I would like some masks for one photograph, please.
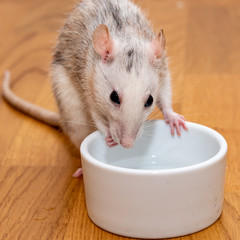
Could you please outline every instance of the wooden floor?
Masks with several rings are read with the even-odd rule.
[[[227,164],[224,207],[222,216],[215,224],[200,232],[189,236],[175,238],[183,240],[240,240],[240,159],[239,155],[240,135],[240,0],[200,0],[196,1],[186,0],[135,0],[149,16],[156,30],[163,28],[165,32],[173,80],[173,100],[175,110],[184,115],[188,121],[192,121],[206,125],[220,132],[226,139],[229,146]],[[79,153],[73,149],[68,140],[61,132],[32,119],[16,111],[0,98],[0,240],[7,240],[47,240],[62,239],[66,240],[89,239],[120,240],[125,238],[111,234],[100,229],[91,222],[87,215],[82,178],[76,180],[70,176],[80,164]],[[11,69],[14,91],[21,97],[51,110],[57,110],[51,91],[48,72],[51,60],[53,46],[57,37],[58,30],[73,7],[77,0],[0,0],[0,70],[1,82],[5,69]]]

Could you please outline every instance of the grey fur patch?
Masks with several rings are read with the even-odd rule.
[[[53,64],[58,64],[56,63],[61,64],[63,62],[63,58],[61,52],[60,51],[56,51],[54,55],[53,62]]]
[[[116,24],[116,28],[119,30],[121,30],[123,26],[123,21],[120,17],[121,15],[119,7],[117,4],[113,5],[110,1],[109,4],[109,9],[113,17],[113,21],[114,20]]]
[[[128,51],[127,54],[127,64],[126,68],[127,72],[130,72],[133,66],[134,56],[134,50],[132,49]]]

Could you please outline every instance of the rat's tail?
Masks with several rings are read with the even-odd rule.
[[[6,70],[4,77],[2,88],[2,94],[6,101],[11,105],[17,109],[28,115],[54,127],[60,127],[60,119],[58,114],[42,108],[38,106],[24,100],[20,98],[13,93],[10,88],[10,72]]]

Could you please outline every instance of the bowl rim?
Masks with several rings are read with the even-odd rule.
[[[228,147],[227,143],[225,139],[221,134],[214,130],[206,126],[199,124],[191,122],[186,121],[187,126],[190,131],[192,127],[193,128],[202,130],[209,135],[212,135],[218,142],[220,146],[219,151],[212,157],[208,159],[203,162],[188,166],[181,167],[177,168],[163,169],[156,169],[152,170],[146,169],[135,169],[127,168],[111,165],[107,163],[100,161],[95,158],[89,153],[88,148],[90,142],[97,138],[101,134],[98,130],[92,133],[85,138],[82,143],[80,147],[81,158],[95,166],[106,171],[108,171],[125,174],[138,175],[151,175],[158,174],[165,175],[183,173],[196,171],[207,168],[215,164],[225,157],[227,152]],[[150,120],[148,121],[161,122],[165,122],[162,120]]]

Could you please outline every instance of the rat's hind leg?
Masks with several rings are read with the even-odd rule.
[[[91,120],[88,117],[88,115],[85,110],[84,112],[81,108],[81,110],[78,115],[76,114],[73,115],[71,120],[68,120],[64,122],[64,126],[63,129],[65,132],[69,137],[71,141],[78,149],[79,150],[81,144],[85,137],[95,130],[91,125],[89,125]],[[78,168],[73,174],[72,176],[76,178],[80,177],[83,173],[82,168]]]
[[[61,123],[62,129],[66,135],[70,138],[71,141],[79,150],[82,140],[89,134],[95,130],[95,127],[89,114],[89,110],[85,104],[80,93],[72,83],[66,71],[63,66],[55,64],[52,68],[52,81],[53,89],[57,102],[61,119]],[[78,169],[73,176],[78,178],[82,174],[82,170]]]

